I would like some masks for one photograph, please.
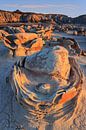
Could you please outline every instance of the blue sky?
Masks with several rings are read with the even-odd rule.
[[[86,14],[86,0],[0,0],[0,9],[13,11],[17,9],[21,10],[22,11],[35,12],[40,13],[38,12],[43,13],[57,13],[64,14],[69,16],[74,17],[84,14]]]

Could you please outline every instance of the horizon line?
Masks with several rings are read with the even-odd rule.
[[[22,13],[28,13],[41,14],[49,14],[60,15],[64,15],[69,17],[74,18],[81,16],[86,15],[86,14],[80,14],[76,16],[73,16],[73,17],[63,13],[51,13],[45,12],[47,13],[35,11],[31,12],[33,11],[25,11],[18,9],[14,10],[10,10],[6,9],[7,10],[3,9],[0,9],[0,11],[1,11],[14,12],[18,10],[19,11]]]

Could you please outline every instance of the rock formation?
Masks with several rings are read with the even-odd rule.
[[[72,38],[68,38],[62,37],[64,38],[58,39],[59,44],[58,42],[58,44],[65,47],[69,52],[71,56],[72,55],[76,54],[80,55],[82,50],[81,49],[79,45],[76,40],[75,40]]]
[[[0,130],[17,130],[15,129],[22,130],[55,130],[85,130],[86,128],[86,82],[83,83],[83,78],[82,71],[85,75],[84,78],[86,78],[86,54],[85,47],[86,37],[85,39],[86,33],[86,29],[85,25],[80,25],[81,23],[85,23],[85,16],[81,16],[76,18],[71,18],[67,16],[63,15],[55,14],[38,14],[34,13],[22,12],[18,10],[13,12],[7,11],[0,11],[0,71]],[[72,38],[68,38],[63,35],[64,34],[69,37],[74,37]]]
[[[18,56],[25,56],[25,55],[34,53],[42,49],[44,42],[41,38],[38,38],[38,35],[34,33],[15,33],[17,34],[12,34],[5,37],[3,37],[4,42],[5,46],[11,50],[12,50],[13,54],[13,55]]]
[[[46,42],[46,47],[50,47],[57,46],[57,45],[65,47],[68,51],[70,53],[68,54],[72,56],[75,55],[81,55],[82,54],[82,50],[79,45],[77,41],[75,39],[71,38],[61,37],[62,38],[53,39],[53,38],[49,41]],[[84,52],[84,51],[83,50],[83,52]]]
[[[82,15],[78,17],[74,18],[69,17],[65,15],[59,14],[39,14],[27,12],[15,11],[14,12],[8,11],[0,10],[0,20],[1,18],[0,22],[1,24],[6,23],[18,22],[16,23],[20,22],[24,22],[22,23],[27,22],[34,22],[32,23],[37,22],[44,22],[42,23],[50,22],[55,24],[56,23],[63,24],[61,23],[69,24],[67,23],[80,24],[86,24],[86,15]]]
[[[4,40],[2,39],[10,34],[9,33],[3,30],[0,30],[0,40]]]
[[[39,125],[42,121],[50,123],[54,123],[55,120],[59,120],[60,118],[66,121],[67,120],[71,117],[77,105],[77,99],[80,92],[82,88],[82,74],[80,68],[74,58],[68,58],[68,52],[65,48],[58,46],[51,49],[45,49],[30,56],[25,57],[15,64],[9,78],[13,90],[19,104],[20,104],[27,110],[29,114],[28,117],[29,121]]]

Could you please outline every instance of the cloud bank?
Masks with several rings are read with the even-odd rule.
[[[41,8],[42,9],[47,8],[45,9],[50,8],[59,8],[72,9],[79,8],[79,6],[71,4],[51,4],[37,5],[30,5],[26,4],[28,5],[20,4],[5,4],[1,6],[8,7],[10,8],[11,6],[11,8],[14,7],[19,8],[23,8],[28,9],[26,8],[32,9],[36,9]]]

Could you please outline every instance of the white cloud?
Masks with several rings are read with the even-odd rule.
[[[50,8],[59,8],[70,9],[71,10],[72,9],[79,8],[79,6],[71,4],[51,4],[37,5],[30,5],[26,4],[28,5],[22,4],[18,5],[20,4],[5,4],[1,6],[8,7],[12,7],[10,8],[14,7],[19,8],[23,8],[28,9],[26,8],[32,9],[36,9],[41,8],[39,9],[43,8],[47,8],[45,9]]]

